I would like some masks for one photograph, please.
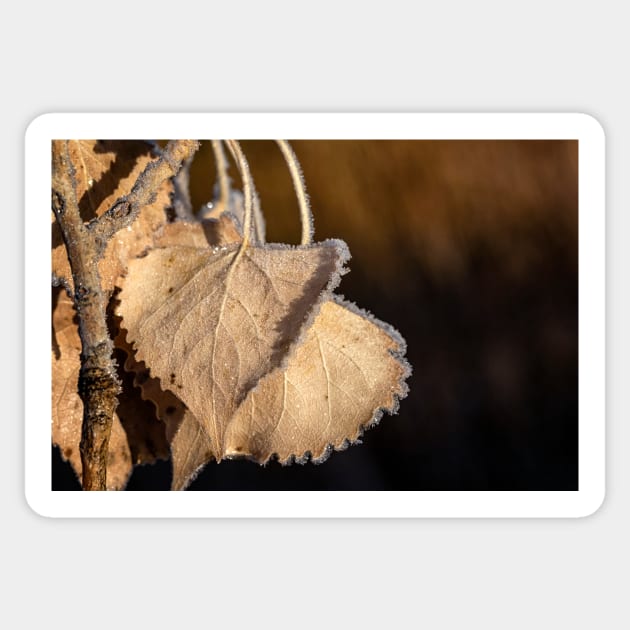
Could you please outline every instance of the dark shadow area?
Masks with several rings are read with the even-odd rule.
[[[58,447],[53,445],[52,448],[51,460],[52,470],[53,490],[74,490],[81,491],[81,485],[69,462],[62,459],[60,451]]]
[[[159,460],[153,464],[135,466],[127,484],[125,490],[170,490],[171,466],[169,461]],[[81,491],[81,486],[69,462],[63,460],[58,447],[52,446],[52,468],[53,490],[64,491]]]
[[[133,471],[125,489],[128,491],[148,491],[170,490],[171,472],[170,462],[160,460],[152,464],[136,466]]]

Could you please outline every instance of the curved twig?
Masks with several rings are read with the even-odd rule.
[[[218,186],[219,184],[219,204],[220,202],[225,210],[228,206],[230,197],[230,183],[228,173],[228,164],[221,140],[211,140],[212,147],[215,158]]]
[[[253,181],[247,160],[237,140],[226,140],[226,143],[239,169],[243,183],[244,201],[243,239],[242,239],[238,257],[244,252],[248,245],[252,236],[252,220],[254,200],[254,185]]]
[[[288,166],[296,193],[300,210],[302,229],[301,245],[307,245],[312,242],[313,234],[313,218],[305,185],[303,174],[298,160],[292,148],[286,140],[276,140]]]

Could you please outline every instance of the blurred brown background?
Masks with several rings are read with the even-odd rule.
[[[414,370],[408,382],[410,391],[397,416],[384,416],[379,425],[364,434],[363,444],[333,455],[324,465],[282,467],[274,461],[264,468],[242,461],[209,465],[189,489],[274,489],[569,490],[578,488],[578,150],[577,141],[295,141],[291,143],[302,165],[314,215],[316,239],[339,238],[347,242],[353,257],[338,292],[397,328],[408,342],[407,356]],[[271,141],[243,141],[267,219],[267,241],[299,242],[299,209],[281,153]],[[190,171],[194,207],[198,208],[213,197],[214,167],[210,145],[205,142]],[[170,468],[167,462],[136,470],[127,489],[168,489]],[[241,185],[233,168],[234,185]]]

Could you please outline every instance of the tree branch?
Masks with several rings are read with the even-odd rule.
[[[102,216],[86,225],[82,220],[79,209],[75,168],[71,159],[67,141],[53,141],[52,207],[63,236],[74,283],[74,304],[77,312],[81,342],[81,364],[78,381],[78,391],[83,404],[83,419],[80,447],[82,466],[82,485],[84,490],[105,490],[109,441],[120,385],[113,356],[113,345],[107,325],[106,312],[109,296],[102,289],[98,263],[109,240],[117,231],[131,224],[143,206],[153,201],[162,182],[176,174],[182,162],[193,154],[199,144],[195,141],[171,141],[161,157],[147,166],[127,196],[120,199]]]
[[[88,228],[102,249],[115,233],[131,224],[137,216],[141,208],[149,204],[155,199],[158,189],[165,180],[176,175],[184,161],[191,159],[199,146],[198,140],[179,140],[169,142],[166,148],[158,159],[148,164],[137,180],[129,194],[118,199],[108,211],[88,224]]]

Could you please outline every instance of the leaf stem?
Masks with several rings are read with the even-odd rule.
[[[243,239],[239,250],[239,254],[235,262],[245,250],[249,244],[252,234],[252,222],[254,191],[254,185],[253,181],[247,160],[237,140],[226,140],[226,143],[239,169],[243,183],[244,201]]]
[[[215,159],[219,192],[219,197],[218,201],[221,211],[229,210],[230,194],[230,183],[228,173],[228,164],[223,147],[222,141],[218,140],[212,140],[211,143]]]
[[[265,244],[265,222],[261,207],[260,200],[256,191],[254,188],[253,201],[253,210],[254,230],[256,243]]]
[[[294,187],[297,196],[301,218],[302,230],[301,245],[307,245],[312,243],[313,233],[313,219],[301,166],[292,148],[286,140],[276,140],[277,143],[284,157],[290,172]]]

